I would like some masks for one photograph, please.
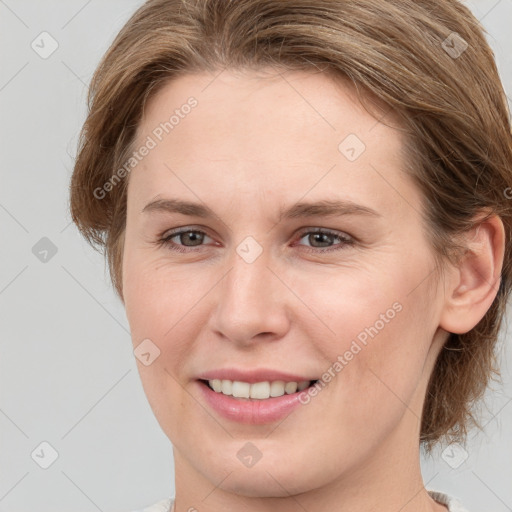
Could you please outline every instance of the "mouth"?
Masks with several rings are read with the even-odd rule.
[[[195,380],[200,396],[206,407],[219,416],[232,422],[259,425],[267,424],[282,421],[297,408],[308,403],[310,398],[308,394],[311,387],[317,383],[320,379],[311,379],[312,374],[307,371],[300,373],[290,373],[275,369],[261,368],[221,368],[213,369],[196,376]],[[300,409],[304,411],[311,411],[310,407]]]
[[[287,395],[293,395],[301,392],[314,385],[319,380],[287,381],[279,380],[255,382],[251,383],[242,381],[236,381],[225,379],[213,379],[207,380],[199,378],[199,382],[214,392],[231,398],[246,401],[256,401],[269,400]]]

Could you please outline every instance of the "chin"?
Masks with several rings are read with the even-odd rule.
[[[276,498],[284,498],[307,491],[308,487],[303,487],[295,481],[292,485],[292,479],[290,475],[284,475],[272,473],[267,473],[263,468],[256,472],[256,469],[240,471],[237,467],[224,482],[220,487],[224,491],[247,497]]]
[[[295,456],[289,457],[284,453],[278,453],[264,461],[263,458],[250,468],[245,467],[235,458],[235,462],[223,460],[224,464],[219,464],[219,460],[211,461],[208,470],[204,468],[205,460],[200,461],[203,465],[202,471],[204,475],[216,487],[221,479],[220,488],[225,491],[248,497],[284,498],[310,491],[325,484],[323,480],[324,476],[318,472],[313,464],[307,464],[303,454],[295,460]]]

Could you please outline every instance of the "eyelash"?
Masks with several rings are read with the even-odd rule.
[[[338,238],[341,242],[340,247],[317,248],[308,246],[304,246],[307,252],[319,253],[323,253],[342,250],[354,244],[355,240],[347,235],[345,236],[333,231],[321,228],[316,228],[302,231],[299,236],[299,240],[310,234],[322,234],[336,238]],[[166,246],[170,249],[177,252],[184,253],[194,252],[194,247],[203,247],[203,245],[195,246],[184,246],[171,241],[171,239],[179,235],[190,232],[195,233],[199,233],[209,237],[209,235],[201,230],[186,228],[167,233],[165,236],[159,238],[156,243],[159,247]],[[187,249],[183,249],[183,247],[187,247]]]

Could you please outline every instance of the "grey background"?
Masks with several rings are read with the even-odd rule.
[[[0,219],[1,232],[0,253],[0,511],[127,511],[137,509],[174,494],[172,447],[156,421],[144,395],[136,367],[124,310],[111,288],[102,255],[95,252],[81,239],[70,219],[67,207],[69,183],[78,134],[85,115],[86,87],[99,60],[113,38],[141,0],[0,0],[0,138],[1,156]],[[426,487],[455,494],[471,511],[512,512],[512,383],[510,339],[504,327],[501,339],[503,386],[496,384],[488,400],[489,410],[483,412],[487,425],[484,435],[474,435],[466,449],[451,446],[422,461]],[[508,95],[512,98],[512,0],[474,0],[468,4],[486,27]],[[56,52],[43,60],[30,45],[45,30],[59,43]],[[48,462],[52,450],[41,442],[49,443],[59,456],[46,470],[39,466]],[[45,263],[40,260],[44,248],[49,248]],[[45,39],[45,50],[50,48],[51,40]]]

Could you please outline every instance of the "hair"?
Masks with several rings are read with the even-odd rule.
[[[475,226],[477,215],[499,215],[505,227],[506,245],[499,288],[491,306],[475,328],[464,334],[450,333],[437,359],[428,386],[421,422],[420,443],[429,451],[441,440],[465,442],[469,427],[480,426],[474,407],[484,395],[490,380],[500,376],[496,352],[497,340],[511,286],[511,250],[512,220],[509,206],[512,165],[512,138],[507,101],[485,32],[468,8],[456,0],[360,0],[356,2],[340,0],[148,0],[133,14],[106,52],[93,77],[88,96],[89,112],[83,127],[70,188],[70,210],[73,221],[90,245],[105,252],[113,285],[122,301],[122,262],[126,213],[127,179],[120,180],[99,198],[95,191],[103,189],[129,158],[146,103],[169,81],[185,73],[266,68],[324,72],[352,84],[362,99],[374,97],[399,117],[407,136],[404,169],[421,191],[424,203],[421,207],[425,232],[433,250],[439,272],[447,262],[457,262],[464,249],[459,237]]]

